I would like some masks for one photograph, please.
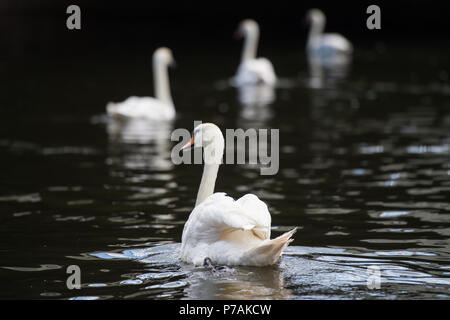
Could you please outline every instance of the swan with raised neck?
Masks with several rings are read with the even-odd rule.
[[[167,121],[175,118],[175,109],[171,94],[168,73],[168,67],[174,64],[174,61],[171,49],[164,47],[156,49],[153,55],[153,68],[154,90],[155,97],[142,97],[132,96],[126,99],[125,101],[117,103],[109,102],[106,108],[108,114],[128,119],[143,119],[159,121]]]
[[[322,55],[328,59],[333,58],[333,55],[341,54],[347,55],[352,53],[353,49],[352,45],[345,37],[340,34],[334,33],[324,33],[326,18],[325,14],[319,9],[309,9],[306,15],[306,19],[310,25],[306,46],[307,53],[317,58]]]
[[[274,85],[277,79],[275,73],[272,63],[266,58],[261,57],[257,59],[257,53],[259,37],[260,33],[258,23],[254,20],[250,19],[246,19],[241,21],[236,32],[236,37],[243,37],[244,39],[242,50],[240,63],[234,80],[235,85],[240,86],[246,85],[263,84]]]
[[[190,215],[183,229],[181,251],[181,260],[196,265],[213,264],[263,266],[277,263],[284,248],[292,241],[291,237],[295,233],[296,228],[274,239],[270,239],[271,229],[271,217],[266,204],[253,194],[247,194],[237,200],[235,200],[224,193],[214,193],[214,189],[219,166],[222,160],[224,148],[224,140],[221,130],[215,125],[211,123],[199,124],[194,130],[191,139],[182,149],[183,151],[192,146],[197,147],[203,147],[205,164],[195,206]]]

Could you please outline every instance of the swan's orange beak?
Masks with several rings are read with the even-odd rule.
[[[181,150],[189,150],[192,145],[194,145],[194,137],[192,136],[190,141],[181,148]]]

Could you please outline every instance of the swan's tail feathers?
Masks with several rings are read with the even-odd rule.
[[[256,265],[272,265],[277,263],[279,259],[284,248],[285,248],[293,241],[292,236],[297,231],[297,227],[292,230],[287,232],[276,238],[263,243],[262,245],[249,251],[248,254],[249,261]]]

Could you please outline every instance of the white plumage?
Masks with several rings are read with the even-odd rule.
[[[245,37],[244,44],[242,52],[241,61],[234,79],[234,84],[238,86],[260,84],[264,84],[275,85],[277,78],[272,63],[266,58],[256,58],[257,49],[259,37],[259,27],[256,21],[250,19],[246,19],[241,22],[237,31],[237,34]]]
[[[175,109],[173,105],[162,102],[162,101],[152,97],[143,97],[131,96],[124,101],[120,103],[113,103],[111,102],[107,104],[107,113],[111,115],[124,117],[129,118],[141,118],[149,120],[170,120],[175,118]]]
[[[273,66],[269,60],[265,58],[257,58],[250,60],[246,61],[240,64],[238,68],[235,80],[237,86],[243,86],[247,84],[263,84],[274,85],[276,82],[276,77]]]
[[[318,50],[326,52],[327,51],[333,51],[343,53],[351,54],[353,50],[353,46],[345,37],[340,34],[336,33],[326,33],[321,36],[317,48],[313,47],[310,49],[314,50]]]
[[[323,12],[318,9],[310,9],[307,14],[307,18],[311,24],[306,47],[307,53],[310,59],[313,59],[323,61],[324,63],[335,60],[337,62],[345,58],[349,58],[353,51],[353,45],[343,36],[336,33],[323,33],[325,26],[326,18]]]
[[[260,266],[271,265],[277,263],[284,248],[292,241],[291,236],[295,233],[296,228],[270,241],[271,227],[271,217],[266,204],[253,194],[247,194],[236,201],[224,193],[213,193],[215,182],[220,161],[214,163],[206,161],[197,198],[196,205],[185,224],[182,237],[181,260],[196,265],[203,265],[205,258],[210,258],[213,263],[228,265],[239,265]],[[223,156],[223,150],[224,142],[222,133],[218,127],[210,123],[198,125],[194,130],[193,139],[185,147],[192,145],[203,147],[205,159],[212,155],[217,160]]]

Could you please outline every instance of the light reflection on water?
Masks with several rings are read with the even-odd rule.
[[[0,297],[83,299],[135,298],[224,299],[283,299],[450,298],[450,125],[449,84],[435,79],[423,81],[399,79],[392,71],[381,75],[373,70],[372,62],[360,58],[345,76],[330,82],[305,76],[284,80],[283,84],[261,97],[252,90],[246,92],[225,86],[218,87],[196,80],[201,93],[177,87],[176,83],[188,83],[186,78],[177,79],[173,88],[179,118],[173,124],[109,122],[101,114],[105,105],[93,104],[87,116],[57,115],[64,110],[58,105],[48,107],[53,116],[25,115],[22,120],[29,131],[13,131],[12,121],[1,120],[7,134],[0,139],[0,147],[5,163],[0,199],[2,211],[0,227],[2,257],[0,272],[4,285]],[[273,219],[273,233],[277,234],[299,226],[294,243],[287,250],[279,266],[267,268],[236,268],[220,274],[180,263],[177,253],[183,226],[192,208],[202,168],[191,165],[175,166],[170,159],[170,131],[180,127],[192,130],[193,120],[215,121],[222,128],[280,128],[280,170],[276,176],[259,176],[259,166],[221,166],[216,189],[236,197],[248,192],[255,193],[268,203]],[[75,292],[65,288],[67,265],[79,264],[82,271],[82,290]],[[379,266],[381,271],[381,289],[367,289],[368,266]],[[123,96],[134,94],[132,87],[123,86]],[[105,87],[104,101],[110,101],[109,90]],[[277,65],[291,63],[280,58]],[[363,77],[357,70],[365,70],[368,75]],[[41,108],[47,107],[43,102],[35,101]],[[433,76],[425,72],[426,80]]]
[[[395,286],[402,284],[405,290],[406,285],[410,285],[409,294],[416,289],[412,285],[427,284],[428,288],[437,292],[450,284],[448,277],[437,277],[426,272],[428,263],[419,259],[430,254],[426,252],[394,251],[360,252],[329,248],[292,246],[287,249],[279,266],[261,268],[241,267],[230,268],[224,272],[214,272],[205,268],[195,268],[180,262],[178,256],[179,244],[168,244],[146,249],[126,250],[122,252],[101,252],[89,254],[100,259],[107,260],[122,259],[145,263],[146,273],[125,275],[129,279],[119,284],[139,286],[139,291],[130,297],[153,297],[162,291],[173,290],[172,294],[188,299],[290,299],[301,298],[312,299],[326,297],[319,292],[335,291],[331,298],[366,298],[371,296],[388,297],[397,295]],[[373,265],[381,266],[383,289],[377,292],[367,291],[367,268]],[[118,282],[107,284],[111,286],[118,286]],[[398,258],[392,261],[387,258]]]

